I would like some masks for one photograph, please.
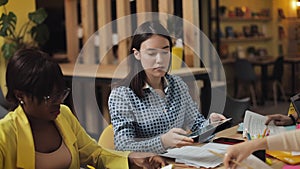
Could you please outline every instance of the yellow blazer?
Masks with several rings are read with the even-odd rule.
[[[70,151],[72,156],[72,161],[69,169],[79,169],[81,165],[89,164],[98,168],[128,168],[128,156],[129,152],[119,152],[111,150],[105,150],[98,145],[95,140],[90,137],[83,128],[67,106],[61,105],[59,114],[55,121],[56,124],[66,145]],[[8,113],[4,118],[0,120],[0,169],[4,168],[15,169],[13,168],[31,169],[35,169],[35,151],[32,133],[29,122],[21,106],[19,106],[13,111]]]

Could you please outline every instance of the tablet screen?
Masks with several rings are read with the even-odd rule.
[[[193,139],[199,137],[197,140],[199,142],[205,142],[213,133],[218,126],[226,122],[231,120],[233,118],[229,118],[224,120],[211,123],[208,125],[190,134],[188,137],[193,138]]]

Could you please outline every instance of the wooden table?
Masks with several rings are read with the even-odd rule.
[[[229,128],[222,131],[216,134],[215,138],[220,137],[226,137],[230,138],[243,139],[241,134],[240,134],[236,132],[238,127],[239,126],[236,126]],[[279,160],[272,158],[271,157],[272,163],[271,168],[276,169],[282,169],[282,168],[285,164],[285,163]],[[176,167],[173,169],[186,169],[188,168],[192,169],[192,167],[187,166],[183,165],[181,166]],[[222,165],[216,168],[217,169],[224,169],[224,166]],[[203,169],[205,168],[200,168]]]
[[[107,65],[85,64],[78,64],[75,66],[76,65],[72,63],[68,63],[66,64],[60,64],[63,74],[66,77],[74,77],[89,78],[93,78],[97,80],[104,80],[102,81],[110,80],[113,78],[117,79],[121,79],[125,77],[127,75],[128,69],[127,71],[127,66]],[[190,67],[192,68],[183,68],[175,70],[173,70],[169,73],[180,76],[184,78],[188,78],[192,75],[194,75],[196,79],[197,80],[201,79],[203,75],[204,76],[208,74],[208,72],[206,68],[194,67]]]
[[[121,66],[113,65],[101,65],[91,64],[93,65],[85,64],[78,64],[69,63],[65,64],[60,64],[63,74],[67,81],[71,82],[74,77],[77,81],[88,82],[93,82],[97,84],[107,85],[106,86],[109,91],[105,91],[101,90],[102,92],[102,114],[104,115],[105,119],[109,121],[108,107],[107,102],[110,91],[109,85],[111,84],[112,79],[120,80],[124,78],[127,74],[128,70],[125,64]],[[206,116],[208,112],[210,107],[211,94],[210,85],[210,81],[207,69],[198,67],[194,67],[190,68],[183,68],[171,71],[170,73],[176,75],[181,76],[185,81],[196,80],[203,80],[204,85],[201,91],[201,96],[200,96],[202,112]]]
[[[284,57],[284,63],[292,65],[291,66],[290,68],[291,72],[291,82],[292,80],[291,88],[292,92],[291,90],[292,93],[290,94],[294,95],[296,91],[295,90],[295,84],[296,80],[294,80],[298,77],[295,76],[296,69],[295,71],[296,65],[300,63],[300,57]]]

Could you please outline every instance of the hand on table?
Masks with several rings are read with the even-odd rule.
[[[192,145],[193,143],[193,139],[186,136],[184,136],[188,134],[188,132],[180,128],[173,128],[166,133],[162,135],[161,134],[161,139],[164,147],[166,148],[181,147],[187,145]]]
[[[146,169],[158,169],[166,165],[166,164],[165,160],[161,157],[153,153],[139,152],[131,152],[128,157],[130,162],[130,168],[137,168],[135,167]]]

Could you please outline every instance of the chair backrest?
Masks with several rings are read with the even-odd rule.
[[[99,138],[98,143],[100,145],[104,148],[110,149],[114,150],[115,149],[114,140],[114,133],[112,124],[111,124],[107,126],[103,131]]]
[[[231,126],[237,125],[238,124],[243,121],[244,115],[246,110],[249,109],[250,105],[250,99],[249,97],[242,99],[236,99],[231,97],[227,95],[226,97],[226,101],[224,110],[223,115],[228,118],[232,118],[231,122]]]
[[[0,86],[0,105],[4,108],[8,110],[9,108],[9,104],[6,100],[2,91],[2,90]]]
[[[255,81],[256,79],[256,75],[252,65],[248,60],[244,59],[237,59],[234,66],[235,66],[235,75],[238,80],[240,80],[248,82]]]
[[[221,125],[216,128],[215,133],[231,127],[236,125],[243,121],[244,117],[245,111],[250,108],[250,98],[248,97],[241,99],[237,99],[230,97],[232,96],[227,95],[225,91],[223,91],[215,90],[216,94],[226,94],[226,98],[225,103],[224,105],[220,104],[220,107],[216,108],[210,112],[217,112],[221,113],[223,110],[223,115],[228,118],[232,118],[232,120]],[[220,100],[218,102],[222,103],[220,101]]]
[[[281,81],[284,71],[284,66],[283,64],[284,60],[282,56],[281,56],[277,58],[274,64],[273,71],[272,79],[273,78],[275,80]]]
[[[0,119],[4,117],[8,112],[9,111],[0,105]]]

